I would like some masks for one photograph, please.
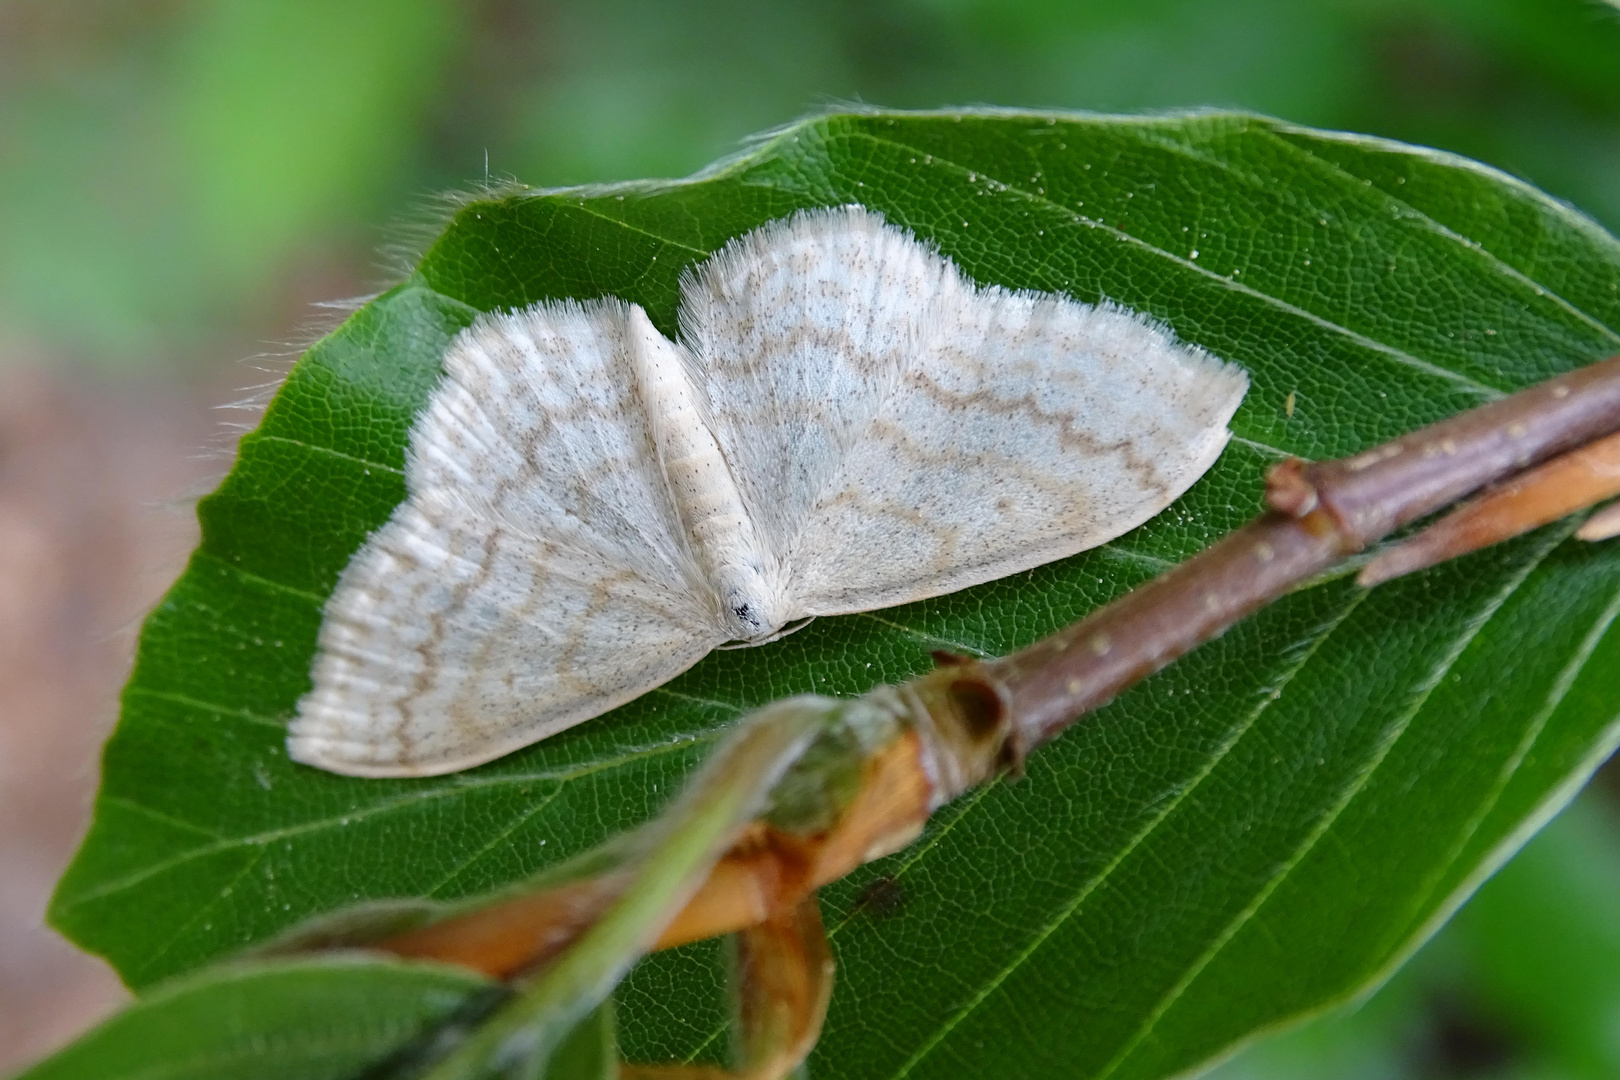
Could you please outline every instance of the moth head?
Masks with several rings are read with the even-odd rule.
[[[757,643],[773,638],[790,618],[782,589],[774,587],[762,568],[737,565],[724,574],[719,593],[722,608],[721,616],[734,641]]]
[[[766,631],[766,624],[761,612],[757,609],[745,598],[738,597],[728,601],[728,617],[741,638],[750,639],[758,636]]]

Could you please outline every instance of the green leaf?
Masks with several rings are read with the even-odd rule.
[[[73,1045],[23,1074],[17,1080],[278,1080],[282,1078],[347,1080],[368,1064],[395,1053],[468,1002],[488,982],[458,968],[356,957],[332,957],[247,966],[223,966],[164,986],[96,1028]]]
[[[830,115],[790,127],[692,181],[480,197],[459,209],[408,280],[364,308],[299,362],[221,489],[200,506],[204,537],[189,569],[146,624],[88,839],[58,888],[52,922],[140,987],[269,938],[299,920],[366,898],[464,895],[493,888],[586,848],[653,813],[738,712],[795,692],[853,693],[922,671],[932,647],[995,655],[1031,642],[1197,550],[1259,509],[1261,468],[1284,454],[1338,457],[1616,350],[1620,323],[1620,243],[1567,207],[1483,166],[1427,151],[1230,113],[1141,118],[994,112]],[[1222,462],[1165,515],[1105,548],[967,592],[885,612],[824,620],[770,647],[717,653],[671,684],[603,718],[466,774],[416,781],[357,781],[289,764],[281,736],[307,680],[323,600],[350,555],[402,496],[403,443],[448,339],[478,312],[554,297],[616,295],[639,303],[672,334],[679,272],[739,233],[803,207],[859,201],[934,243],[977,281],[1121,301],[1249,370],[1253,384]],[[1339,1001],[1382,978],[1573,792],[1618,739],[1620,648],[1620,545],[1583,546],[1561,526],[1369,593],[1340,578],[1300,591],[1125,696],[1031,759],[1027,778],[974,793],[939,813],[919,843],[823,892],[840,981],[813,1070],[822,1077],[1161,1076],[1190,1068],[1262,1029]],[[619,994],[621,1037],[632,1060],[720,1053],[715,950],[700,945],[647,960]],[[862,889],[882,875],[893,903],[864,903]]]

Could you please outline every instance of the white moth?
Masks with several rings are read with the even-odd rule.
[[[1229,437],[1226,425],[1246,390],[1246,376],[1130,310],[972,284],[944,257],[867,209],[847,207],[801,213],[742,235],[682,278],[679,343],[662,336],[639,306],[616,299],[551,302],[477,319],[446,351],[444,376],[409,436],[406,500],[351,560],[326,606],[312,682],[287,737],[293,759],[356,776],[430,776],[482,763],[602,713],[662,684],[725,642],[766,643],[799,618],[865,611],[952,592],[1106,543],[1164,509],[1213,463]]]

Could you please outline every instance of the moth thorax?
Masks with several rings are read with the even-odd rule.
[[[680,522],[699,565],[720,601],[722,621],[736,640],[755,640],[773,635],[785,621],[783,591],[774,574],[768,573],[768,558],[717,439],[697,406],[697,396],[686,364],[677,349],[657,332],[640,308],[632,305],[628,311],[631,327],[636,331],[634,355],[641,392],[648,408],[658,455]]]

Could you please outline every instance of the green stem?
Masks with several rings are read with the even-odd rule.
[[[429,1072],[423,1080],[474,1080],[495,1073],[537,1078],[544,1075],[547,1061],[572,1028],[603,1002],[705,879],[714,863],[732,843],[738,831],[759,813],[773,786],[837,713],[838,702],[803,696],[770,705],[731,738],[673,806],[643,831],[644,857],[629,888],[575,944],[527,985],[486,1024]]]

